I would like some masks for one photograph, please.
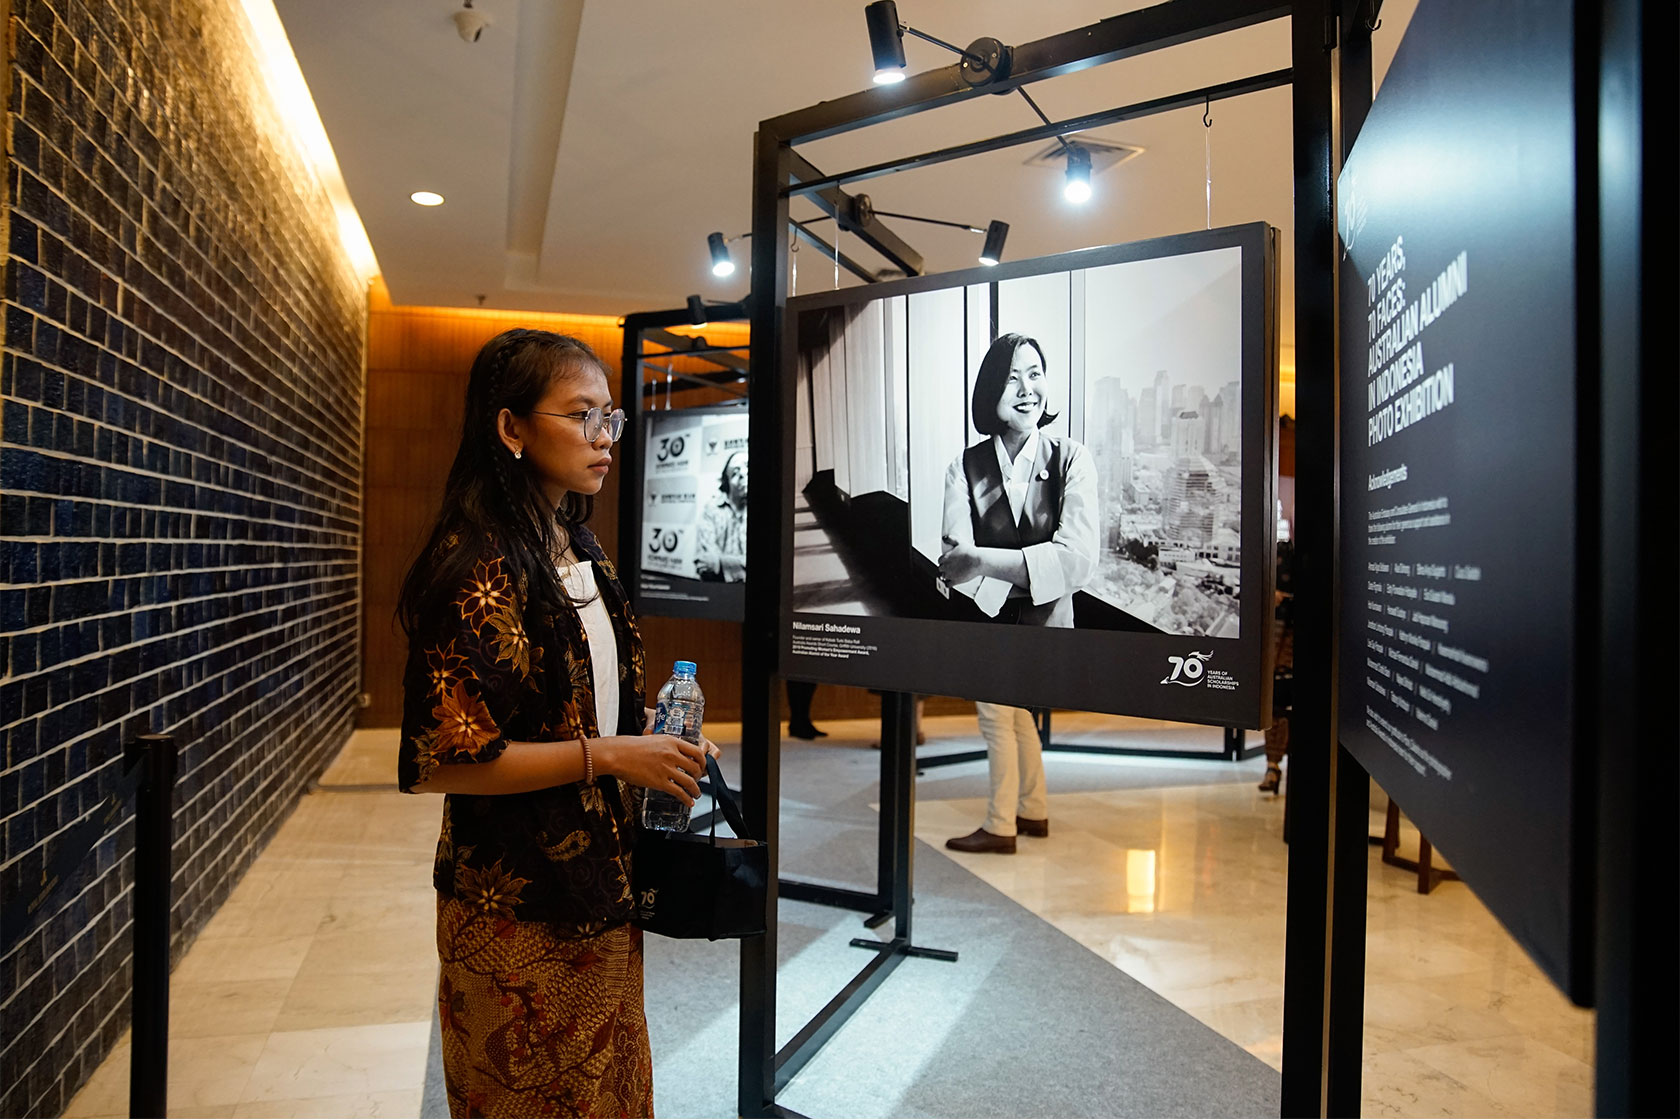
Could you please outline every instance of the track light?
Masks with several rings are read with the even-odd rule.
[[[899,22],[894,0],[877,0],[865,6],[865,14],[875,69],[874,80],[876,84],[890,84],[904,81],[906,62],[902,40],[902,28]]]
[[[711,267],[713,275],[719,277],[726,277],[735,273],[735,265],[730,256],[724,235],[720,232],[708,233],[707,240],[712,264]]]
[[[987,228],[984,245],[978,258],[981,265],[994,266],[1000,262],[1005,241],[1009,228],[1008,224],[999,220],[991,220]]]
[[[1085,149],[1076,145],[1069,145],[1067,153],[1067,164],[1064,191],[1064,197],[1070,202],[1078,204],[1088,201],[1092,194],[1091,183],[1091,154]]]
[[[702,296],[694,294],[687,297],[686,303],[691,325],[698,326],[705,326],[709,320],[708,311]]]

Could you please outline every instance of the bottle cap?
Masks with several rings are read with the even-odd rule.
[[[676,674],[692,676],[696,674],[697,670],[697,666],[694,662],[683,660],[678,660],[674,662],[673,670]]]

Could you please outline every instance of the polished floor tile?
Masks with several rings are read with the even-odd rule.
[[[1134,759],[1096,760],[1052,751],[1047,757],[1051,837],[1019,839],[1015,855],[947,853],[961,865],[1262,1060],[1281,1069],[1282,983],[1288,848],[1282,841],[1282,801],[1255,790],[1264,761],[1196,763],[1229,779],[1175,785],[1167,772],[1157,788],[1133,788]],[[1592,1107],[1592,1012],[1571,1006],[1463,883],[1447,882],[1419,896],[1414,874],[1383,863],[1373,846],[1369,866],[1364,1112],[1373,1116],[1585,1115]],[[918,793],[916,835],[932,846],[971,830],[985,815],[985,763],[952,766],[942,799],[931,798],[925,777]],[[1058,716],[1057,741],[1136,732],[1144,722],[1083,715]],[[1157,726],[1162,747],[1180,745],[1201,730]],[[1380,835],[1386,801],[1374,790],[1370,829]],[[1416,852],[1417,834],[1407,821],[1400,832],[1401,853]],[[1106,790],[1092,773],[1103,765],[1113,769]],[[1057,793],[1059,777],[1080,792]]]
[[[419,1106],[436,973],[430,869],[441,806],[436,798],[399,794],[390,783],[396,733],[359,730],[179,963],[173,978],[170,1110],[174,1116],[415,1116]],[[1055,752],[1047,758],[1053,831],[1047,839],[1021,837],[1015,856],[943,854],[1263,1061],[1280,1069],[1287,846],[1282,843],[1283,801],[1255,791],[1263,764],[1106,758]],[[1427,896],[1416,894],[1414,875],[1381,863],[1375,848],[1370,855],[1363,1111],[1370,1116],[1574,1116],[1592,1108],[1593,1015],[1569,1005],[1463,883],[1443,883]],[[935,847],[976,827],[985,810],[985,763],[929,769],[918,784],[916,836]],[[1206,728],[1057,713],[1057,740],[1218,752],[1218,733]],[[125,1115],[129,1048],[123,1041],[73,1101],[67,1117]],[[980,747],[973,719],[936,717],[926,721],[934,749]],[[875,721],[824,721],[826,748],[867,753]],[[729,744],[739,733],[732,725],[708,725],[713,737]],[[1381,832],[1383,800],[1372,801],[1372,833]],[[1401,850],[1414,852],[1418,834],[1406,823]]]

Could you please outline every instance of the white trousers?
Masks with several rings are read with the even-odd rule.
[[[1031,713],[1026,709],[976,702],[979,725],[987,746],[990,783],[990,797],[984,829],[995,836],[1016,836],[1016,816],[1039,821],[1049,817],[1040,737]]]

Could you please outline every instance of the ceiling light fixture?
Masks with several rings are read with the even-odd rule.
[[[711,268],[713,275],[720,278],[730,276],[737,270],[728,250],[726,237],[720,232],[715,231],[708,234],[707,239],[711,262]]]
[[[882,85],[898,83],[904,80],[907,63],[902,44],[902,26],[898,20],[895,0],[877,0],[865,6],[865,15],[875,68],[874,82]]]
[[[984,245],[978,258],[981,265],[994,266],[1000,263],[1003,249],[1009,228],[1008,224],[999,220],[992,220],[987,227]]]
[[[1070,145],[1067,152],[1067,166],[1065,176],[1064,196],[1067,201],[1077,204],[1081,204],[1089,200],[1092,194],[1091,181],[1091,158],[1087,151],[1076,145]]]
[[[976,40],[965,49],[899,22],[895,0],[875,0],[865,6],[865,16],[875,70],[874,82],[881,85],[898,83],[904,80],[907,63],[901,38],[907,33],[960,55],[963,60],[961,71],[963,80],[970,86],[980,86],[1007,76],[1012,60],[1012,49],[996,39],[985,37]]]
[[[686,302],[690,323],[694,326],[706,326],[709,320],[709,314],[702,296],[695,293],[687,297]]]
[[[444,196],[433,191],[419,190],[411,193],[410,198],[412,202],[420,206],[433,207],[443,204],[445,200]]]

